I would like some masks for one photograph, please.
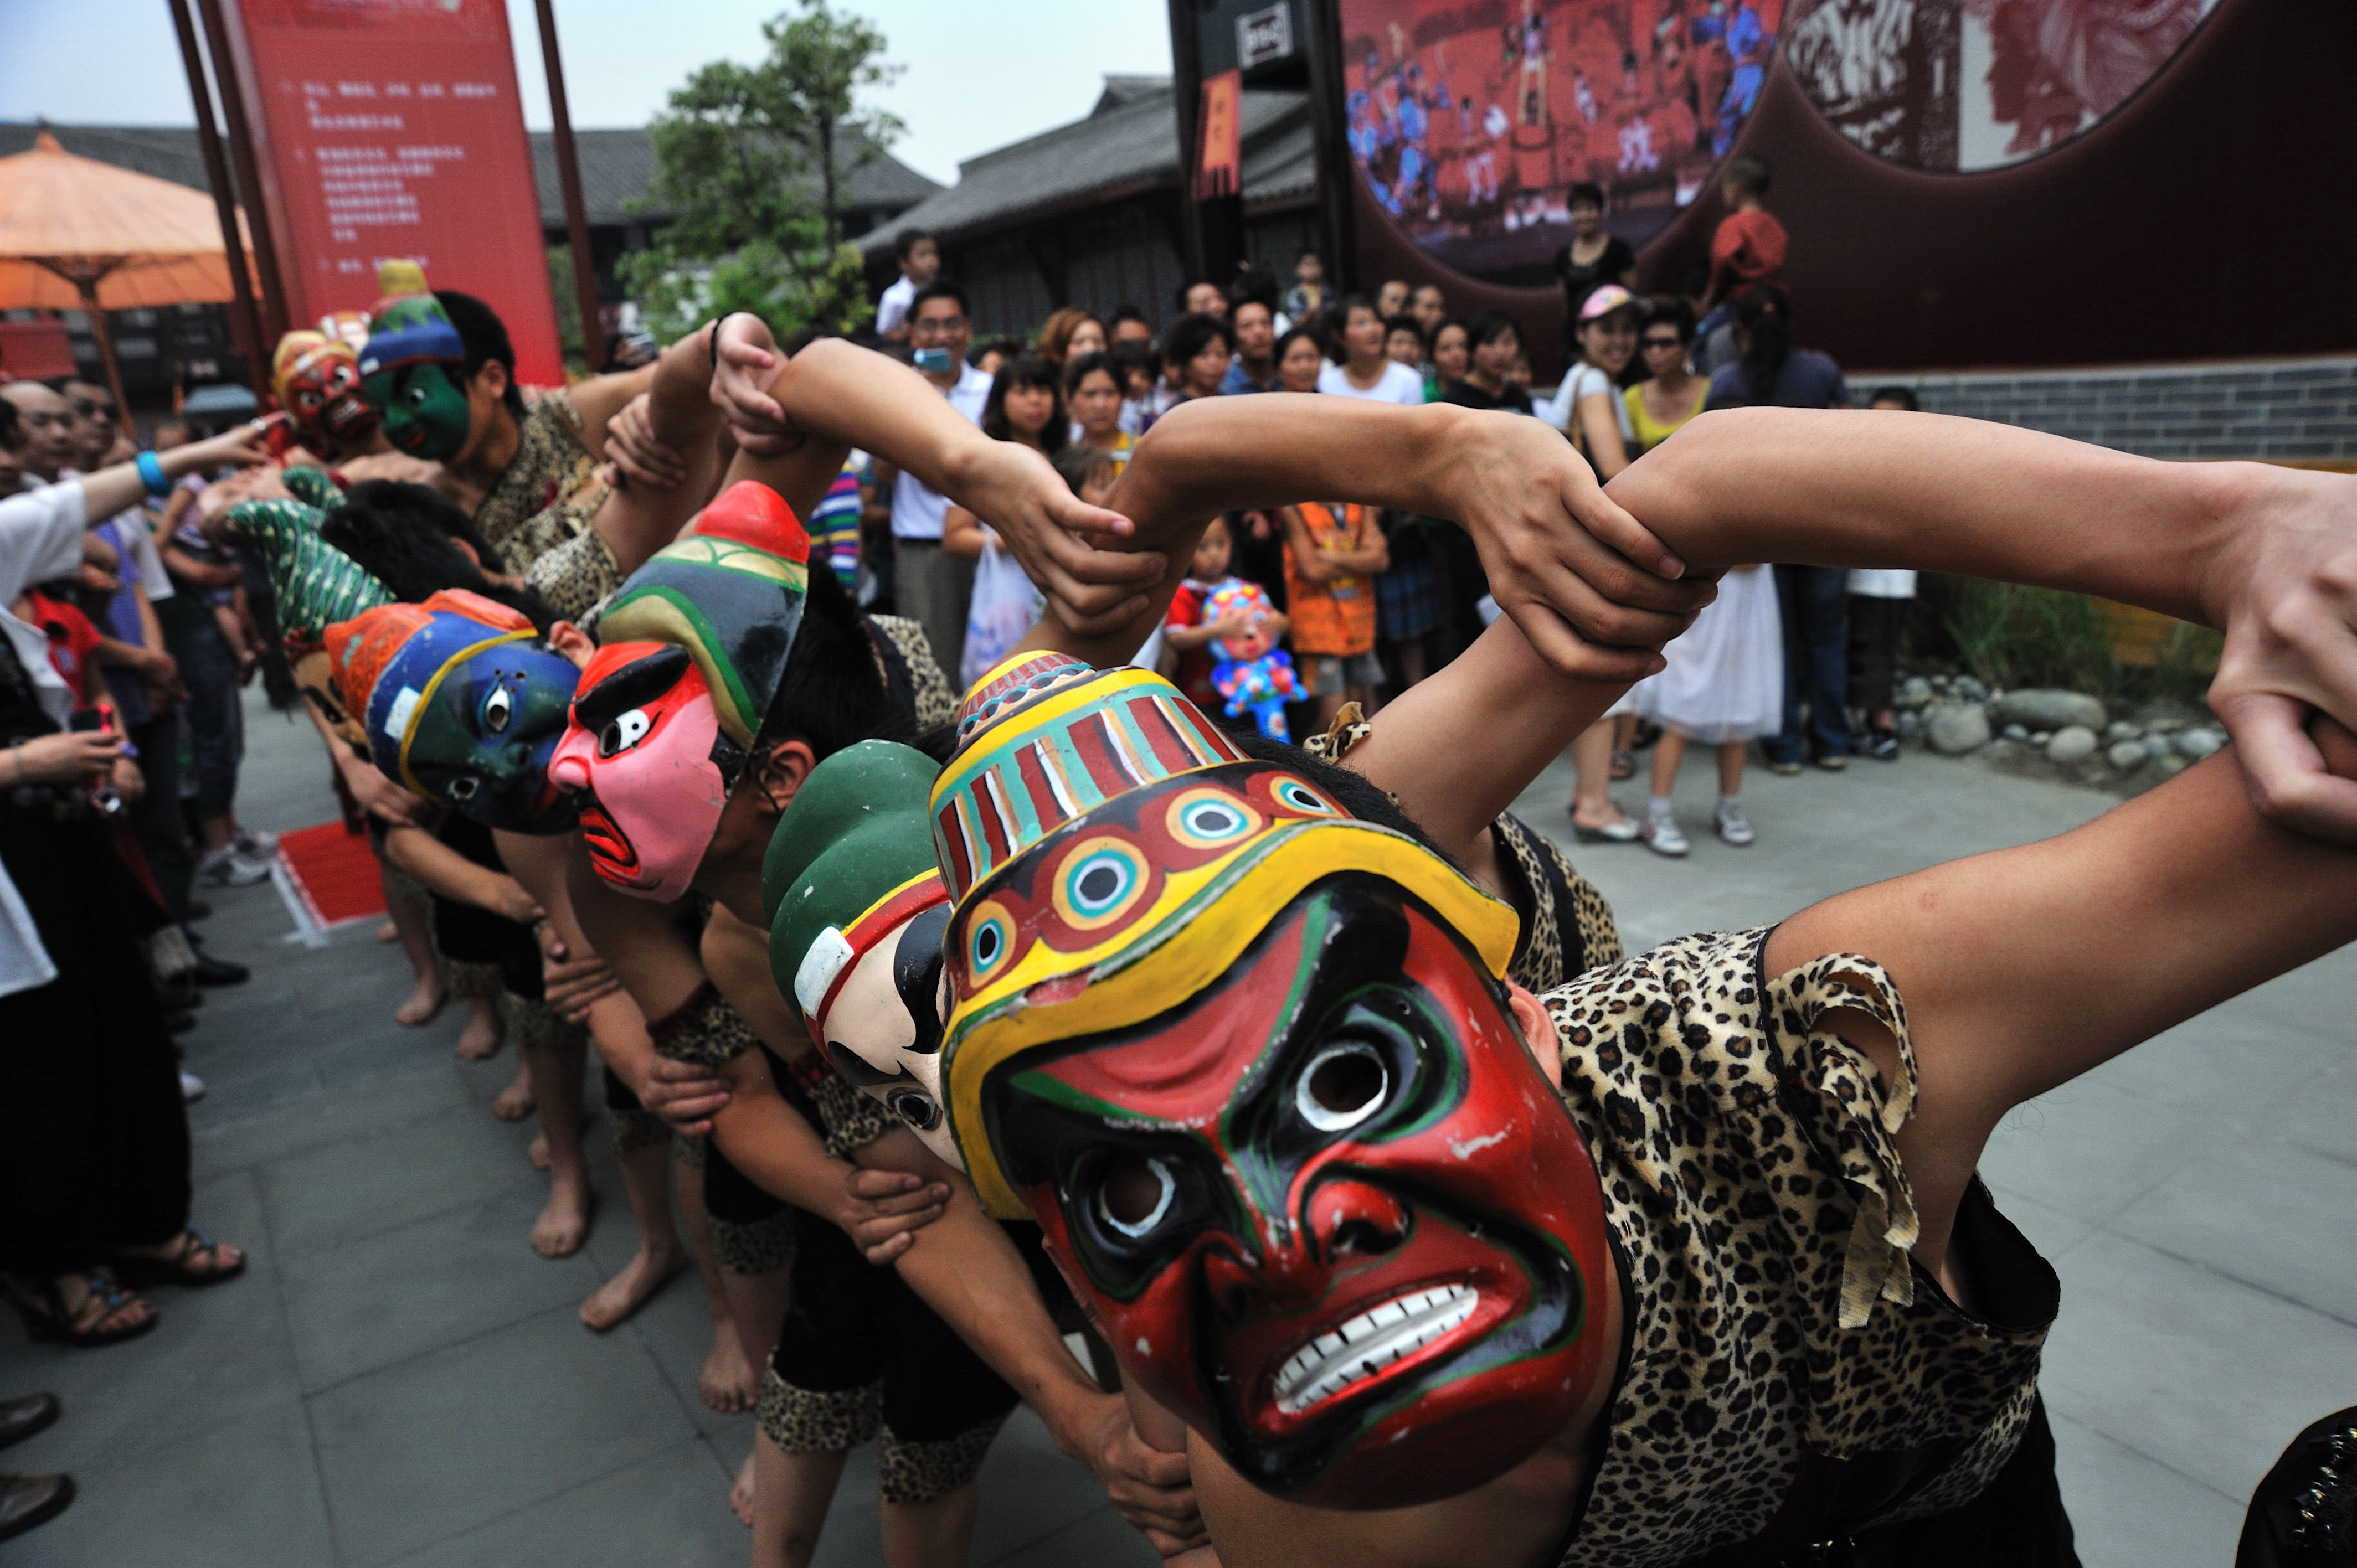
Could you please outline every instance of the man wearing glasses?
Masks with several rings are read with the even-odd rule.
[[[974,581],[974,563],[943,553],[941,544],[947,499],[912,475],[898,472],[879,460],[876,466],[878,483],[891,482],[895,609],[922,626],[935,659],[944,670],[958,670]],[[967,421],[979,426],[993,379],[968,363],[966,354],[972,337],[971,311],[964,289],[953,280],[938,277],[916,292],[908,315],[914,365]]]

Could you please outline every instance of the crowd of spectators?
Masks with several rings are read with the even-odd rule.
[[[1338,293],[1319,254],[1299,254],[1289,285],[1252,263],[1224,286],[1197,279],[1176,288],[1159,332],[1137,304],[1059,308],[1029,340],[994,343],[952,390],[946,370],[929,371],[971,418],[989,398],[985,373],[1059,392],[1065,437],[1107,454],[1117,472],[1135,440],[1178,404],[1201,398],[1285,392],[1532,414],[1558,429],[1607,480],[1709,407],[1849,407],[1852,394],[1831,360],[1796,345],[1784,268],[1789,236],[1768,206],[1769,166],[1748,155],[1730,160],[1721,178],[1722,220],[1709,252],[1671,294],[1640,295],[1635,252],[1609,227],[1607,193],[1586,184],[1569,193],[1572,236],[1555,262],[1564,300],[1564,367],[1552,391],[1533,388],[1534,366],[1516,317],[1494,306],[1458,313],[1438,284],[1388,280],[1369,294]],[[1578,743],[1571,820],[1584,841],[1646,843],[1665,855],[1686,853],[1669,792],[1688,744],[1714,746],[1720,787],[1713,826],[1731,844],[1751,842],[1738,791],[1749,748],[1777,772],[1841,768],[1854,751],[1887,761],[1899,756],[1889,691],[1911,575],[1776,565],[1740,575],[1679,660],[1716,647],[1705,668],[1678,666],[1632,693],[1621,711]],[[1312,503],[1226,517],[1193,582],[1231,575],[1257,586],[1303,677],[1294,722],[1326,725],[1347,699],[1368,710],[1417,682],[1469,645],[1496,613],[1478,552],[1452,521]],[[931,565],[931,514],[891,497],[889,473],[871,474],[871,514],[893,513],[890,554],[909,571],[913,595],[901,600],[946,651],[961,649],[953,623],[984,652],[955,664],[974,675],[1007,639],[983,626],[1016,626],[1020,595],[985,529]],[[918,232],[899,238],[902,276],[880,300],[876,328],[926,360],[913,303],[932,296],[936,312],[970,332],[967,294],[939,275],[938,242]],[[1203,637],[1210,587],[1178,596],[1159,656],[1201,699],[1224,638]],[[1637,753],[1663,735],[1643,816],[1622,811],[1610,787],[1637,774]],[[1888,389],[1874,406],[1910,405],[1904,389]],[[1305,591],[1322,607],[1306,618],[1292,608]],[[1353,608],[1340,618],[1323,612],[1328,599]]]

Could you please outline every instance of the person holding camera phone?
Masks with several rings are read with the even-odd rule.
[[[114,845],[101,798],[124,749],[123,733],[77,699],[50,660],[48,632],[12,613],[0,613],[0,1038],[12,1042],[10,1093],[0,1103],[0,1285],[36,1337],[95,1347],[146,1333],[159,1318],[156,1305],[130,1291],[145,1284],[206,1285],[235,1277],[246,1265],[240,1249],[207,1240],[191,1228],[190,1140],[175,1053],[131,913],[141,897]],[[189,472],[264,459],[254,431],[240,431],[0,499],[0,604],[16,605],[30,585],[72,575],[81,564],[90,520],[113,517]]]

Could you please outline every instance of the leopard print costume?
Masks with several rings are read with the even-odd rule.
[[[609,1129],[618,1155],[626,1157],[642,1149],[657,1145],[673,1135],[670,1126],[655,1112],[640,1108],[618,1108],[609,1106],[607,1111]]]
[[[1521,930],[1507,977],[1535,993],[1555,988],[1590,970],[1620,962],[1624,954],[1610,905],[1594,885],[1578,874],[1558,845],[1509,813],[1501,813],[1491,824],[1491,833],[1504,854],[1502,860],[1521,884],[1512,902],[1521,918]]]
[[[933,1502],[974,1482],[1006,1416],[997,1416],[944,1441],[909,1441],[899,1438],[883,1420],[881,1382],[829,1393],[800,1389],[786,1383],[773,1367],[765,1369],[756,1413],[759,1430],[786,1453],[843,1453],[879,1437],[878,1491],[883,1502],[911,1506]]]
[[[799,1248],[794,1208],[782,1207],[767,1219],[747,1224],[707,1215],[714,1262],[724,1271],[747,1278],[760,1278],[792,1267]]]
[[[1826,1462],[1928,1455],[1914,1485],[1844,1530],[1928,1516],[1969,1501],[2003,1468],[2029,1421],[2041,1351],[2060,1294],[2054,1274],[1976,1189],[1965,1206],[2009,1287],[2004,1324],[1959,1310],[1910,1257],[1919,1220],[1893,1138],[1913,1108],[1917,1069],[1901,1002],[1886,972],[1862,957],[1829,955],[1770,980],[1760,969],[1766,930],[1687,937],[1553,990],[1540,998],[1559,1031],[1565,1101],[1594,1158],[1629,1302],[1628,1360],[1588,1500],[1562,1561],[1566,1568],[1666,1568],[1760,1535],[1805,1468]],[[1869,1061],[1818,1021],[1835,1007],[1869,1012],[1896,1035],[1901,1058],[1895,1082],[1884,1089]]]
[[[596,537],[591,522],[605,494],[605,486],[594,483],[599,470],[580,439],[584,421],[566,395],[553,391],[541,396],[519,424],[519,445],[514,456],[477,510],[473,521],[484,540],[498,553],[509,574],[528,577],[540,559],[585,534]]]
[[[673,1150],[674,1164],[684,1169],[702,1171],[706,1166],[710,1151],[710,1141],[707,1135],[689,1135],[682,1133],[674,1136]]]
[[[919,621],[895,616],[871,616],[866,618],[877,634],[877,665],[886,681],[888,697],[898,710],[909,712],[920,731],[948,725],[954,721],[959,693],[942,671]]]

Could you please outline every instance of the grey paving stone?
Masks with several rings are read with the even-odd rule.
[[[2122,1237],[2102,1234],[2089,1239],[2061,1262],[2063,1309],[2050,1341],[2042,1383],[2051,1408],[2229,1498],[2245,1498],[2295,1433],[2322,1414],[2357,1401],[2357,1328]]]
[[[254,1113],[226,1115],[210,1097],[189,1109],[199,1168],[209,1171],[239,1169],[312,1149],[337,1148],[353,1140],[476,1104],[462,1080],[447,1063],[436,1061],[332,1092],[322,1087],[308,1100]]]
[[[2113,1219],[2109,1229],[2297,1303],[2357,1328],[2357,1166],[2272,1137],[2216,1146],[2188,1163]],[[2266,1194],[2265,1209],[2254,1213],[2252,1200],[2255,1194]]]
[[[2051,1421],[2057,1445],[2057,1471],[2076,1536],[2082,1568],[2154,1568],[2165,1564],[2225,1565],[2233,1561],[2244,1506],[2086,1426],[2062,1418]]]
[[[317,1391],[583,1299],[599,1282],[599,1272],[580,1252],[563,1260],[543,1259],[530,1250],[529,1230],[543,1204],[543,1192],[520,1186],[497,1197],[336,1246],[301,1252],[285,1265],[285,1295],[290,1334],[305,1390]]]
[[[1160,1560],[1143,1536],[1127,1525],[1109,1505],[1065,1526],[1051,1535],[995,1559],[975,1559],[994,1568],[1153,1568]]]
[[[2271,1112],[2267,1124],[2288,1142],[2320,1153],[2349,1165],[2357,1165],[2357,1053],[2350,1053],[2319,1074]]]
[[[285,1259],[473,1204],[512,1188],[542,1180],[495,1132],[501,1130],[483,1110],[471,1105],[394,1129],[292,1155],[265,1169],[264,1189],[274,1235]]]
[[[2008,1112],[1991,1139],[1980,1167],[1992,1185],[2007,1191],[2030,1195],[2061,1212],[2093,1224],[2103,1223],[2174,1171],[2210,1130],[2203,1117],[2083,1079]]]
[[[2085,1079],[2227,1122],[2242,1124],[2336,1059],[2357,1055],[2348,1045],[2277,1023],[2237,999],[2169,1031],[2095,1069]]]
[[[299,1386],[258,1197],[250,1173],[233,1173],[199,1186],[193,1219],[207,1235],[248,1248],[249,1268],[242,1277],[197,1291],[164,1285],[144,1293],[162,1313],[158,1327],[136,1340],[96,1352],[28,1341],[13,1314],[0,1323],[0,1387],[10,1391],[51,1390],[66,1402],[67,1417],[22,1453],[20,1466],[81,1468],[127,1458],[268,1411],[300,1428]]]
[[[145,1449],[73,1466],[80,1493],[74,1505],[55,1521],[6,1544],[5,1560],[15,1568],[190,1568],[194,1564],[250,1565],[257,1568],[330,1568],[337,1562],[320,1487],[299,1407],[257,1412]],[[30,1443],[10,1455],[27,1464],[50,1462]]]
[[[694,1568],[740,1562],[747,1553],[748,1532],[726,1506],[730,1474],[719,1465],[709,1443],[693,1439],[572,1489],[472,1529],[399,1561],[400,1568]]]
[[[750,1412],[720,1412],[705,1404],[697,1391],[700,1375],[715,1338],[709,1304],[700,1272],[691,1269],[681,1275],[626,1325],[612,1331],[616,1336],[635,1337],[654,1359],[685,1413],[725,1455],[740,1462],[753,1441],[754,1424]],[[610,1262],[607,1252],[599,1250],[595,1269],[600,1278],[609,1277],[628,1257],[631,1239],[627,1222],[600,1227],[591,1239],[593,1251],[609,1244],[621,1257]]]
[[[981,1509],[973,1554],[974,1562],[995,1562],[1049,1539],[1099,1512],[1110,1512],[1103,1491],[1090,1471],[1060,1454],[1040,1420],[1028,1408],[1018,1406],[994,1444],[980,1477]],[[1115,1522],[1141,1547],[1145,1540],[1115,1517]],[[1067,1557],[1068,1562],[1092,1561]]]
[[[344,1560],[361,1565],[385,1563],[690,1442],[695,1435],[644,1352],[628,1340],[592,1338],[566,1306],[339,1386],[309,1401],[318,1461]]]

